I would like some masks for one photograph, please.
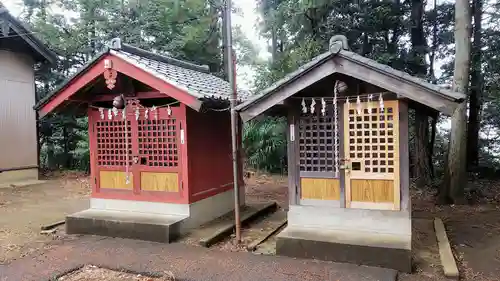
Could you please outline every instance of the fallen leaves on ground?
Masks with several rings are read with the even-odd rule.
[[[82,268],[67,274],[58,278],[57,281],[175,281],[175,278],[171,272],[166,272],[159,274],[158,273],[152,274],[144,274],[120,271],[103,268],[92,265],[87,265]]]

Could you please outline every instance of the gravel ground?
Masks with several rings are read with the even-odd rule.
[[[87,265],[58,278],[57,277],[57,281],[175,281],[175,278],[169,274],[163,274],[166,276],[157,276],[158,274],[151,276],[146,276],[143,274],[112,270],[91,265]]]

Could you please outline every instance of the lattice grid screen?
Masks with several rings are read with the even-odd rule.
[[[338,172],[339,164],[338,157],[335,156],[335,143],[338,152],[340,150],[339,145],[339,140],[335,141],[335,130],[339,130],[338,121],[338,117],[334,120],[335,118],[332,110],[327,111],[324,117],[318,110],[316,112],[311,114],[307,113],[299,117],[299,163],[300,171],[311,172]]]
[[[179,163],[178,148],[177,122],[175,118],[168,118],[170,119],[154,120],[138,120],[138,134],[139,154],[143,157],[147,157],[147,166],[177,167]]]
[[[110,120],[108,121],[97,121],[95,124],[95,128],[97,136],[97,165],[102,166],[126,166],[126,147],[127,141],[125,135],[125,121],[116,121]],[[130,121],[127,121],[128,126],[127,130],[128,146],[129,151],[128,155],[129,165],[132,165],[132,157],[131,130]]]
[[[364,172],[375,173],[394,173],[395,145],[394,125],[397,120],[395,120],[395,110],[391,105],[383,109],[377,108],[366,108],[368,104],[364,104],[361,114],[358,114],[357,110],[354,105],[348,110],[349,126],[349,157],[352,159],[362,159],[364,164]]]

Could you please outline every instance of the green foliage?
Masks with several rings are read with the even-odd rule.
[[[336,0],[261,0],[259,4],[261,35],[268,40],[272,59],[258,68],[256,88],[262,90],[312,58],[328,50],[328,42],[332,35],[341,34],[346,36],[351,50],[397,69],[412,73],[416,62],[416,55],[423,55],[430,67],[425,76],[431,82],[450,85],[453,72],[454,48],[454,2],[439,2],[436,6],[425,7],[423,27],[426,45],[423,50],[412,49],[410,40],[412,25],[412,5],[416,1],[380,1],[372,0],[358,1]],[[500,167],[499,131],[500,127],[500,102],[499,57],[496,52],[500,47],[500,30],[498,26],[500,14],[487,12],[483,17],[483,64],[484,92],[480,138],[480,161],[483,165]],[[434,149],[434,164],[437,174],[444,167],[447,145],[447,118],[442,118],[438,128]],[[487,5],[495,7],[499,4],[494,1]]]
[[[225,68],[223,56],[224,50],[222,40],[222,15],[224,0],[42,0],[23,0],[24,8],[21,18],[30,24],[33,30],[58,56],[58,63],[51,67],[44,65],[36,65],[36,83],[38,100],[45,96],[98,53],[112,38],[119,37],[125,43],[173,57],[207,65],[215,75],[225,76]],[[41,150],[41,166],[52,169],[60,168],[89,170],[89,151],[86,119],[77,119],[71,111],[63,114],[52,114],[39,121]],[[256,50],[238,26],[233,26],[234,46],[239,64],[249,65],[255,62]]]
[[[43,97],[92,57],[113,37],[120,37],[127,43],[175,57],[209,65],[211,71],[224,78],[223,22],[221,17],[224,0],[23,0],[24,10],[22,17],[59,56],[58,64],[49,69],[46,65],[37,65],[37,96]],[[367,0],[359,1],[337,0],[258,0],[260,20],[257,24],[264,39],[268,42],[272,60],[265,62],[258,62],[254,45],[237,26],[233,28],[234,42],[239,64],[252,65],[256,68],[255,88],[261,90],[280,79],[314,57],[327,50],[330,37],[337,34],[346,35],[351,50],[401,70],[410,71],[416,57],[409,41],[411,26],[412,1],[398,0]],[[497,51],[500,47],[499,15],[495,10],[498,2],[488,2],[489,9],[488,14],[483,16],[483,55],[484,105],[481,109],[480,162],[485,165],[500,167],[499,129],[500,91],[500,63]],[[42,144],[42,164],[53,168],[59,167],[88,169],[88,139],[85,120],[76,119],[70,113],[60,116],[49,116],[40,122],[40,137]],[[424,13],[424,30],[427,46],[421,51],[437,73],[429,71],[426,76],[432,82],[451,84],[454,49],[453,41],[454,19],[454,2],[438,1],[437,7],[427,7]],[[261,122],[253,122],[245,125],[244,147],[247,154],[249,166],[270,171],[282,169],[285,164],[285,140],[283,120],[271,118]],[[435,167],[443,165],[446,148],[446,130],[439,129],[434,151]]]
[[[243,146],[246,157],[247,165],[252,168],[269,172],[283,172],[286,168],[286,150],[287,146],[286,141],[286,119],[269,117],[261,121],[251,121],[245,124],[243,130]]]

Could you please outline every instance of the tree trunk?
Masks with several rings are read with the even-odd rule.
[[[428,161],[429,125],[427,111],[423,108],[416,108],[415,113],[415,130],[416,134],[415,143],[415,149],[413,152],[413,156],[415,167],[414,175],[417,179],[417,186],[421,188],[431,184],[429,161]],[[410,62],[410,69],[413,75],[425,78],[427,71],[427,66],[425,61],[426,45],[423,26],[424,0],[412,0],[411,15],[411,28],[412,58]]]
[[[367,32],[363,32],[363,42],[361,54],[364,56],[368,56],[369,55],[371,51],[370,47],[370,43],[369,39],[368,34]]]
[[[433,11],[431,21],[434,22],[432,30],[432,41],[431,50],[429,58],[430,62],[429,69],[429,77],[432,83],[434,84],[438,83],[436,78],[434,69],[435,61],[438,45],[439,45],[438,40],[438,25],[437,14],[438,16],[437,9],[437,0],[433,0]]]
[[[56,167],[55,151],[54,146],[53,140],[49,139],[51,138],[49,136],[47,139],[46,145],[47,143],[47,166],[49,170],[54,170]]]
[[[466,117],[467,102],[463,101],[455,110],[452,116],[451,123],[451,130],[448,155],[444,178],[444,190],[440,194],[440,200],[446,200],[445,195],[452,203],[459,204],[464,203],[464,190],[466,183],[466,145],[467,115]],[[466,94],[469,80],[470,48],[470,38],[471,22],[469,0],[457,0],[455,4],[455,50],[454,75],[452,88],[454,91]]]
[[[416,132],[415,147],[414,155],[415,171],[416,184],[418,188],[422,188],[427,186],[431,184],[430,169],[428,159],[429,158],[428,151],[429,130],[429,126],[428,117],[424,112],[420,110],[416,110],[415,119],[415,128]]]
[[[411,49],[412,57],[410,63],[410,70],[412,74],[421,77],[425,77],[427,73],[427,67],[425,59],[426,49],[426,44],[423,25],[424,4],[425,4],[423,0],[412,0],[411,19],[411,25],[410,29],[411,37],[412,51]]]
[[[224,13],[221,14],[223,14],[222,17],[222,42],[223,62],[223,66],[224,80],[228,81],[229,80],[229,76],[227,67],[228,63],[228,57],[226,48],[227,48],[226,44],[227,40],[226,39],[227,35],[226,32],[224,32],[226,29],[226,19],[224,15]],[[225,3],[224,0],[223,3]]]
[[[224,33],[222,28],[220,30],[219,17],[219,12],[216,3],[210,2],[210,14],[211,18],[210,27],[209,37],[206,44],[206,50],[215,57],[217,57],[221,50],[220,47],[220,37],[221,33]],[[210,71],[214,73],[221,73],[222,69],[222,62],[219,60],[212,60],[208,63]],[[225,52],[225,48],[221,51]]]
[[[274,26],[272,28],[271,26],[271,31],[272,47],[271,45],[272,51],[272,63],[275,63],[277,60],[278,46],[276,30]]]
[[[471,81],[470,95],[469,112],[467,144],[467,164],[469,170],[478,166],[478,159],[479,149],[478,144],[479,140],[480,120],[480,115],[482,103],[482,87],[483,83],[482,79],[481,66],[482,61],[481,54],[481,29],[482,7],[483,5],[482,0],[474,0],[473,5],[474,10],[473,13],[474,20],[473,33],[472,56],[471,61],[471,73],[470,77]]]
[[[432,159],[434,152],[434,148],[436,136],[437,128],[437,124],[439,117],[439,113],[436,112],[435,116],[433,116],[431,126],[431,132],[430,139],[428,147],[428,164],[430,168],[430,173],[431,179],[434,178],[435,174],[434,167]]]
[[[63,142],[64,160],[64,168],[69,169],[71,165],[70,164],[70,153],[68,145],[69,139],[67,127],[64,123],[62,127]]]

